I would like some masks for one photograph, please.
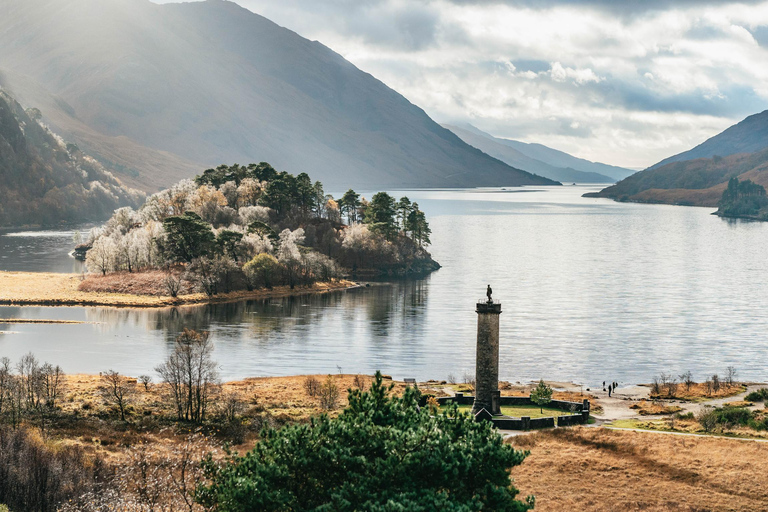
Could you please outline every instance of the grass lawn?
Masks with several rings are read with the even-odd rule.
[[[524,417],[524,416],[532,418],[551,417],[556,417],[562,415],[567,415],[571,414],[570,412],[548,407],[543,407],[543,413],[539,411],[542,410],[537,406],[532,406],[525,405],[521,406],[501,406],[501,413],[506,416],[515,417]],[[472,405],[459,405],[459,411],[463,413],[469,414],[472,408]],[[447,406],[441,408],[443,411]]]

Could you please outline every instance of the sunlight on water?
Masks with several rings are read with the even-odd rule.
[[[681,373],[690,369],[698,379],[735,365],[741,379],[762,380],[768,378],[763,363],[768,355],[768,288],[762,283],[768,272],[768,224],[725,221],[711,215],[712,209],[618,203],[606,200],[581,198],[581,194],[598,188],[569,186],[518,190],[435,190],[404,192],[428,214],[433,232],[432,254],[444,267],[426,279],[386,284],[331,294],[152,311],[99,308],[0,308],[0,318],[59,318],[101,323],[73,325],[0,324],[0,330],[17,332],[0,336],[0,354],[15,358],[32,349],[40,358],[61,364],[69,372],[96,372],[111,368],[133,375],[150,372],[165,357],[175,335],[185,327],[211,330],[216,341],[216,355],[224,378],[311,373],[370,373],[378,369],[398,377],[446,379],[473,372],[476,319],[474,304],[489,282],[502,303],[500,373],[504,380],[525,381],[542,377],[592,384],[605,380],[626,383],[648,382],[657,372]]]

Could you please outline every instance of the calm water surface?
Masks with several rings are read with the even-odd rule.
[[[581,194],[599,188],[569,186],[506,190],[407,191],[428,215],[433,231],[432,254],[444,267],[424,280],[384,284],[334,294],[149,311],[102,308],[0,308],[0,318],[74,319],[91,323],[74,325],[0,324],[0,354],[16,359],[30,349],[41,359],[61,364],[67,372],[96,372],[112,368],[130,375],[149,373],[167,354],[177,333],[184,327],[211,330],[216,342],[216,356],[223,378],[329,372],[370,373],[379,369],[396,377],[445,378],[473,371],[476,318],[474,305],[490,282],[504,310],[501,319],[501,378],[519,382],[542,377],[591,384],[611,379],[625,383],[648,382],[655,373],[692,371],[698,379],[735,365],[742,379],[766,380],[768,349],[768,288],[763,284],[768,271],[768,223],[729,222],[710,215],[713,209],[615,203],[607,200],[580,198]],[[80,271],[66,254],[72,234],[51,237],[44,248],[61,247],[62,258],[42,255],[30,269]],[[3,269],[27,270],[24,243],[38,248],[31,236],[0,237],[2,251],[16,251],[16,263],[0,260]]]

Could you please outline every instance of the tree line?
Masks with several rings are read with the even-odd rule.
[[[129,207],[118,209],[105,225],[91,232],[82,247],[87,251],[86,260],[90,271],[104,274],[120,271],[134,272],[149,269],[183,268],[187,270],[182,279],[209,295],[225,291],[284,284],[291,286],[336,278],[345,269],[370,269],[383,272],[407,272],[420,265],[436,267],[425,247],[430,244],[431,231],[424,212],[406,197],[397,200],[385,192],[375,193],[370,202],[350,189],[338,201],[324,192],[322,184],[311,180],[305,172],[297,176],[277,171],[266,163],[246,165],[221,166],[208,170],[193,180],[183,180],[172,187],[149,197],[138,212]],[[170,292],[177,292],[180,282],[169,282]]]

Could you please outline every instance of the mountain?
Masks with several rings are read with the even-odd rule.
[[[595,173],[610,177],[612,181],[618,181],[638,171],[591,161],[575,157],[567,153],[536,143],[526,143],[509,139],[494,137],[467,123],[454,126],[460,129],[485,137],[492,137],[494,141],[512,148],[528,157],[556,168],[567,169],[572,169],[577,171]]]
[[[691,150],[666,159],[599,192],[584,195],[588,197],[604,197],[624,201],[644,202],[713,207],[717,205],[730,179],[749,180],[768,188],[768,111],[750,117],[708,140]]]
[[[688,151],[670,157],[650,167],[650,169],[661,167],[672,162],[692,160],[700,158],[711,158],[715,156],[723,157],[739,153],[754,153],[768,147],[768,110],[761,113],[750,116],[737,124]]]
[[[506,143],[511,141],[494,137],[473,127],[465,128],[453,125],[442,125],[457,135],[465,142],[489,155],[502,161],[511,166],[531,172],[560,182],[599,183],[611,183],[618,180],[600,173],[579,171],[572,168],[557,167],[528,156]]]
[[[61,222],[77,222],[106,219],[117,206],[136,206],[142,195],[126,188],[97,162],[81,152],[77,146],[65,143],[37,121],[38,111],[32,110],[28,113],[7,93],[0,91],[0,226],[49,225]]]
[[[623,201],[716,207],[730,179],[736,177],[743,181],[748,179],[768,188],[768,148],[755,153],[743,153],[722,157],[675,162],[640,172],[614,185],[596,193],[585,194],[585,197],[604,197]]]
[[[3,0],[3,15],[0,19],[0,65],[3,85],[12,90],[25,105],[40,107],[46,121],[66,138],[75,141],[131,183],[152,190],[196,174],[202,168],[223,163],[269,161],[275,168],[295,173],[306,172],[329,187],[384,188],[543,185],[555,182],[511,167],[470,146],[430,119],[422,109],[318,42],[311,41],[237,5],[223,0],[160,5],[144,0]]]

